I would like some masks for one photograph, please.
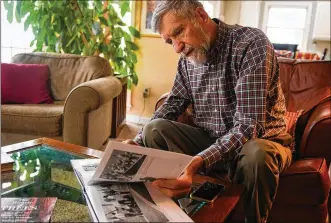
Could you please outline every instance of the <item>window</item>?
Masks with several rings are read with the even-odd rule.
[[[2,4],[1,7],[1,62],[9,63],[14,55],[25,52],[31,52],[34,50],[30,46],[30,42],[35,38],[30,27],[25,33],[24,28],[24,23],[17,23],[14,17],[12,24],[7,21],[7,12]],[[3,4],[3,2],[0,3]]]
[[[220,18],[221,12],[220,14],[221,5],[221,1],[212,1],[200,0],[200,1],[203,5],[205,10],[211,18]]]
[[[267,2],[265,6],[263,24],[263,30],[266,34],[272,43],[294,44],[298,44],[298,49],[302,50],[306,50],[307,46],[308,36],[308,31],[310,26],[311,8],[311,2]]]

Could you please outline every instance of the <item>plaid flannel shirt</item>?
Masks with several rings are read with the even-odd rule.
[[[153,114],[152,119],[161,118],[175,121],[191,103],[193,108],[193,119],[195,124],[209,133],[210,137],[215,138],[215,143],[198,154],[204,161],[205,172],[211,170],[216,163],[221,163],[228,169],[230,163],[240,151],[245,142],[253,138],[269,138],[285,133],[285,124],[284,115],[286,110],[284,96],[280,84],[278,63],[272,45],[266,36],[261,30],[237,25],[228,25],[218,20],[213,20],[218,23],[217,37],[208,54],[208,62],[203,65],[194,65],[184,58],[180,58],[173,88],[164,104]],[[141,132],[133,140],[143,146]]]

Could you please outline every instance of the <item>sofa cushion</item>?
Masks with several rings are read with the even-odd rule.
[[[34,53],[24,53],[15,55],[12,59],[12,63],[29,64],[46,64],[49,66],[50,74],[51,92],[54,100],[65,100],[70,91],[75,87],[82,83],[102,77],[110,76],[114,73],[109,63],[106,59],[96,56],[84,56],[68,54],[45,53],[43,52],[36,52]]]
[[[41,64],[13,64],[1,63],[1,103],[4,104],[12,103],[15,104],[30,104],[49,103],[53,103],[53,100],[50,95],[48,87],[49,73],[49,69],[47,65]]]
[[[278,190],[276,197],[276,201],[285,204],[311,205],[311,206],[323,204],[327,198],[329,193],[330,185],[330,180],[328,175],[328,171],[325,159],[321,158],[309,158],[296,161],[286,170],[280,175],[279,185]]]
[[[62,123],[63,105],[51,104],[40,104],[36,105],[28,104],[23,104],[21,105],[2,105],[1,111],[2,131],[7,132],[20,133],[24,133],[32,135],[55,136],[59,136],[62,135]]]

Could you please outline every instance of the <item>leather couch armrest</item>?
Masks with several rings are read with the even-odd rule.
[[[305,129],[301,138],[300,147],[300,157],[324,157],[327,161],[328,165],[331,160],[331,146],[330,148],[331,142],[330,132],[331,126],[331,99],[329,99],[324,101],[315,107],[311,114],[305,127]]]
[[[66,99],[64,107],[63,128],[63,141],[69,141],[74,144],[80,145],[87,146],[88,124],[88,119],[89,115],[92,111],[96,110],[109,101],[120,94],[122,87],[121,83],[116,77],[111,76],[95,79],[81,84],[72,89]],[[108,115],[111,116],[111,110]]]

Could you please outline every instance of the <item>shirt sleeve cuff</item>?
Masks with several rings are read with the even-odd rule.
[[[142,141],[142,136],[141,132],[136,135],[136,136],[133,140],[134,142],[142,146],[144,146],[143,139]]]
[[[221,154],[217,145],[213,145],[198,154],[197,155],[203,158],[204,164],[203,172],[207,173],[211,170],[212,170],[214,166],[217,162],[221,160]]]

